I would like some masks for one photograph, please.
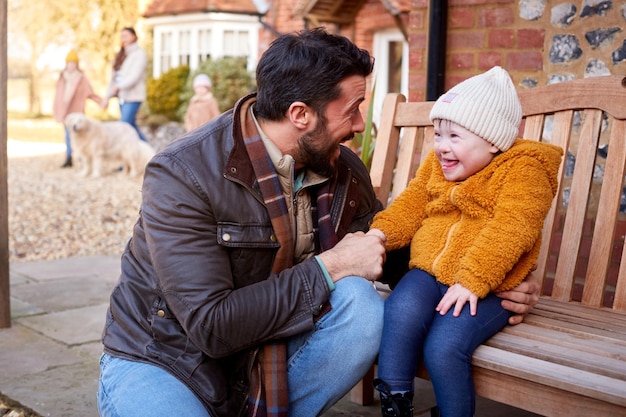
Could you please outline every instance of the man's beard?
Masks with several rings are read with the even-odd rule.
[[[297,155],[294,155],[297,161],[303,164],[314,172],[325,177],[332,177],[336,171],[336,156],[337,146],[334,141],[328,141],[331,137],[328,131],[324,120],[319,119],[315,128],[312,132],[306,133],[301,136],[298,141],[298,150]],[[327,144],[328,148],[319,147],[315,147],[316,143]],[[351,140],[352,134],[350,137],[346,137],[345,140]]]

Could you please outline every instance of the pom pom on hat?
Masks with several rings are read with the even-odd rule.
[[[501,150],[506,151],[512,146],[519,133],[519,127],[522,117],[521,105],[515,88],[507,71],[497,65],[486,72],[470,78],[460,83],[438,98],[430,113],[430,120],[443,119],[456,123],[491,143]]]
[[[204,86],[208,88],[212,88],[212,84],[211,80],[208,75],[202,73],[197,75],[196,75],[193,81],[193,86],[194,88],[198,86]]]
[[[70,50],[66,57],[66,64],[67,62],[71,62],[78,63],[79,61],[78,55],[76,51],[77,50],[72,49],[73,50]]]

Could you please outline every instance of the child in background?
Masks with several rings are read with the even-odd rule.
[[[76,112],[85,113],[86,99],[91,99],[99,105],[103,102],[102,98],[95,93],[88,79],[79,68],[79,60],[77,51],[72,49],[66,56],[66,65],[64,69],[61,73],[57,82],[53,108],[53,113],[54,117],[57,122],[64,123],[66,115]],[[72,151],[69,132],[65,126],[65,132],[66,154],[66,159],[61,168],[67,168],[72,167]]]
[[[185,115],[185,130],[190,131],[202,125],[218,116],[220,112],[217,101],[211,92],[212,84],[211,80],[208,75],[202,73],[195,76],[193,83],[194,95],[191,99]]]
[[[435,129],[434,147],[408,186],[387,209],[376,215],[371,228],[384,232],[387,251],[410,245],[410,270],[400,281],[385,303],[385,320],[379,358],[378,378],[373,382],[381,396],[382,413],[384,417],[413,415],[413,383],[416,369],[422,355],[432,381],[441,417],[474,416],[475,394],[472,376],[471,358],[476,347],[503,328],[511,314],[501,307],[501,301],[494,293],[513,288],[523,280],[535,263],[540,249],[543,221],[549,210],[558,185],[558,172],[563,150],[553,145],[517,138],[522,116],[521,105],[509,74],[498,66],[487,72],[465,80],[440,97],[429,115]]]

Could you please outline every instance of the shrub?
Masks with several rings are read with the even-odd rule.
[[[159,78],[150,78],[147,83],[147,104],[151,114],[163,115],[170,120],[180,120],[178,117],[178,111],[181,105],[181,92],[184,90],[190,70],[188,66],[184,65],[172,69],[167,72],[162,74]]]
[[[178,113],[179,118],[183,118],[190,100],[194,93],[192,84],[195,76],[200,73],[205,73],[211,78],[212,84],[212,92],[218,102],[219,107],[222,112],[233,107],[236,102],[239,98],[253,90],[254,86],[254,79],[246,67],[247,62],[245,57],[225,57],[214,60],[206,60],[200,63],[196,70],[190,73],[184,89],[180,96],[182,103]]]

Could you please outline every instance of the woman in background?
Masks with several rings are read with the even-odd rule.
[[[124,27],[121,32],[121,47],[115,58],[113,65],[113,72],[107,89],[106,98],[102,107],[105,109],[110,98],[114,97],[118,98],[120,109],[120,120],[128,123],[135,128],[141,140],[146,141],[146,139],[136,124],[136,115],[141,105],[146,98],[146,91],[145,74],[147,63],[147,55],[137,42],[137,36],[133,27]]]

